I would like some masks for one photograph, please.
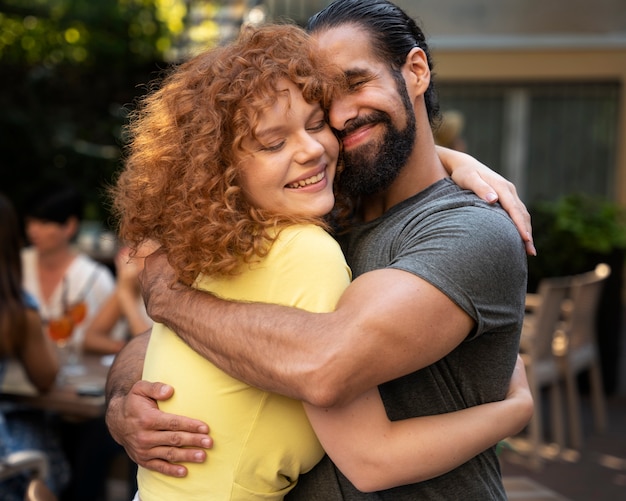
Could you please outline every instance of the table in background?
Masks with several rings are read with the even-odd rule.
[[[131,499],[136,489],[135,479],[136,468],[119,445],[115,444],[106,429],[104,418],[106,408],[105,403],[104,388],[112,357],[103,357],[99,355],[82,355],[81,364],[85,370],[82,375],[62,374],[55,385],[48,393],[39,394],[28,380],[20,364],[13,360],[7,362],[6,372],[0,388],[0,400],[23,403],[33,408],[56,412],[62,417],[61,426],[64,446],[73,470],[72,480],[62,499],[80,500],[89,499],[106,492],[106,486],[111,477],[111,469],[115,462],[120,470],[117,474],[127,488],[126,499]]]
[[[110,358],[95,355],[83,355],[81,362],[85,369],[84,374],[76,375],[63,375],[54,387],[48,392],[40,395],[28,380],[20,364],[14,360],[7,361],[7,369],[0,390],[0,397],[6,401],[20,402],[33,407],[57,412],[68,417],[89,419],[103,416],[105,412],[105,402],[104,389],[110,364]]]

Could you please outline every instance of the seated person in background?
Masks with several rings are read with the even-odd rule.
[[[4,375],[7,359],[14,358],[20,362],[30,382],[41,392],[47,392],[54,384],[59,368],[59,362],[54,345],[44,331],[35,300],[22,289],[22,274],[20,258],[21,235],[17,216],[9,199],[0,194],[0,263],[0,383]],[[0,458],[17,451],[35,449],[46,452],[50,461],[50,473],[45,483],[55,492],[68,480],[69,475],[53,425],[43,412],[22,407],[18,404],[0,401]],[[1,500],[23,500],[28,479],[23,475],[0,483]]]
[[[80,193],[68,183],[55,186],[48,186],[43,190],[34,194],[26,209],[25,220],[27,236],[32,246],[22,251],[23,280],[24,289],[34,296],[39,305],[41,314],[45,321],[66,317],[71,319],[71,342],[79,349],[82,345],[85,329],[114,290],[114,277],[108,268],[80,252],[73,245],[73,241],[78,232],[83,214],[83,202]]]
[[[115,288],[115,281],[110,269],[77,250],[73,243],[78,232],[83,213],[83,200],[78,190],[69,183],[59,183],[46,186],[33,195],[25,211],[26,234],[32,246],[22,251],[24,289],[33,295],[39,304],[41,313],[49,328],[54,324],[50,321],[61,319],[58,324],[69,326],[71,352],[69,361],[82,350],[85,330]],[[110,463],[122,451],[111,438],[101,417],[83,421],[61,420],[61,433],[64,449],[72,468],[72,478],[63,494],[63,501],[101,500],[100,495],[106,492],[106,479]],[[70,362],[69,375],[74,368]]]
[[[153,249],[147,247],[143,248],[134,256],[129,256],[129,247],[123,247],[118,253],[115,260],[116,272],[116,284],[115,289],[86,330],[83,348],[87,352],[106,354],[117,354],[129,339],[142,333],[151,328],[153,323],[146,311],[139,285],[138,275],[143,269],[145,256],[151,253]]]
[[[437,145],[463,152],[466,152],[466,142],[463,133],[465,122],[463,114],[455,110],[443,111],[440,122],[434,128],[434,138]]]

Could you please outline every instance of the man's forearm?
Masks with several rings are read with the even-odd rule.
[[[256,387],[304,401],[319,407],[328,407],[347,402],[371,388],[434,363],[455,348],[472,328],[473,320],[436,288],[409,273],[397,270],[379,270],[361,275],[346,289],[333,313],[313,313],[295,308],[263,303],[240,303],[222,300],[207,293],[176,283],[164,255],[157,255],[146,261],[146,269],[153,268],[152,272],[144,275],[142,285],[149,315],[156,321],[166,324],[198,353],[232,376]],[[372,291],[378,291],[377,299],[372,301]],[[430,342],[439,336],[439,343]]]
[[[156,320],[166,324],[194,350],[232,376],[260,388],[301,400],[314,401],[324,397],[316,394],[316,389],[312,383],[319,371],[320,359],[325,351],[313,348],[312,339],[321,339],[312,334],[318,319],[313,314],[297,309],[268,304],[240,303],[222,300],[208,293],[192,289],[177,288],[167,300],[162,296],[150,310]],[[307,335],[300,330],[294,332],[293,325],[307,325]],[[176,304],[175,308],[165,307],[166,304]]]
[[[157,251],[146,258],[144,270],[139,278],[149,316],[155,321],[167,325],[198,353],[232,376],[254,386],[322,406],[330,398],[323,393],[342,391],[348,386],[319,380],[337,374],[345,380],[344,368],[332,372],[327,359],[346,360],[331,352],[342,344],[335,341],[321,315],[308,313],[304,311],[270,304],[245,304],[221,300],[214,296],[181,284],[163,251]]]
[[[145,332],[145,333],[135,337],[118,353],[113,364],[110,369],[107,378],[106,389],[107,406],[114,397],[127,395],[134,383],[141,379],[143,368],[143,364],[148,343],[150,336],[150,331]]]

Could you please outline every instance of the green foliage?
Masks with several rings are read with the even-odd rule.
[[[541,277],[572,274],[590,270],[599,262],[614,259],[616,255],[622,255],[626,250],[626,210],[614,203],[605,199],[582,194],[571,194],[560,198],[557,202],[539,204],[531,210],[535,243],[538,250],[538,256],[529,259],[529,290],[533,291]]]
[[[191,43],[190,27],[201,28],[219,11],[219,3],[202,0],[0,0],[0,93],[0,151],[2,155],[3,177],[0,190],[8,195],[20,211],[34,188],[59,179],[70,179],[83,191],[88,202],[87,215],[106,224],[108,215],[105,188],[112,183],[121,165],[124,142],[123,130],[128,111],[145,91],[148,83]],[[196,42],[205,47],[209,41],[215,42],[218,30],[203,30],[205,38]]]
[[[616,204],[601,198],[580,194],[572,194],[563,197],[557,202],[540,206],[540,210],[553,215],[554,221],[554,231],[558,234],[568,234],[577,242],[581,249],[593,252],[606,254],[615,249],[626,249],[626,211]]]
[[[98,64],[101,57],[117,57],[126,58],[130,55],[139,60],[152,60],[160,58],[157,41],[165,31],[165,24],[158,20],[157,10],[153,2],[138,0],[81,0],[3,0],[0,5],[0,62],[7,64],[41,64],[50,67],[66,64]]]
[[[70,179],[86,194],[88,217],[106,222],[108,215],[105,187],[112,182],[119,167],[124,140],[122,132],[128,109],[145,88],[141,86],[153,79],[158,68],[166,66],[159,41],[170,36],[167,25],[157,5],[162,0],[0,0],[0,69],[4,78],[0,79],[0,149],[5,167],[1,189],[11,198],[19,211],[35,187],[59,179]]]

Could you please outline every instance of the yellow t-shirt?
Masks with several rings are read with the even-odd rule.
[[[155,323],[145,360],[143,379],[165,382],[175,387],[174,397],[158,404],[162,410],[203,420],[210,426],[214,444],[203,464],[187,464],[189,475],[182,479],[170,477],[140,467],[138,473],[139,494],[142,501],[167,500],[211,500],[280,500],[293,488],[299,475],[308,471],[323,457],[323,451],[307,419],[301,402],[254,388],[229,376],[192,350],[164,325]],[[202,277],[197,286],[227,299],[283,304],[317,312],[332,311],[350,280],[350,271],[336,241],[322,229],[313,225],[299,225],[284,229],[266,257],[259,263],[246,265],[245,272],[231,277]]]

